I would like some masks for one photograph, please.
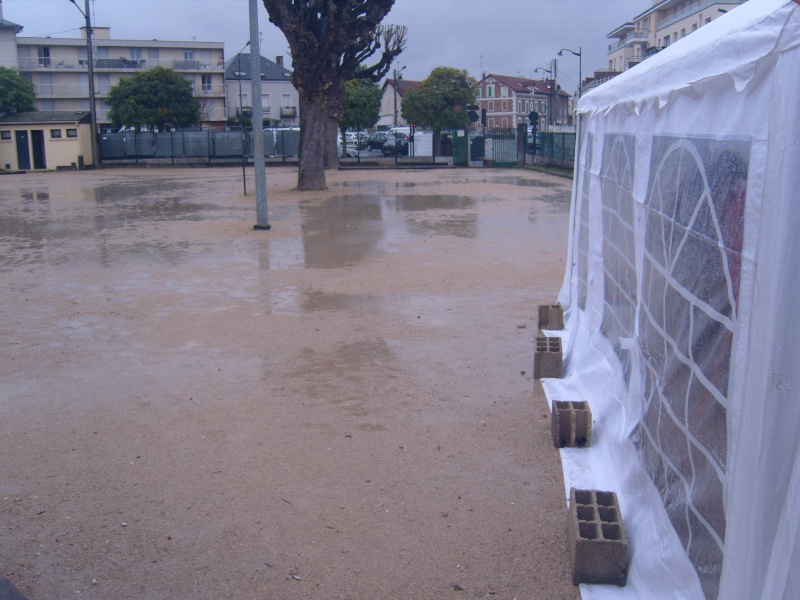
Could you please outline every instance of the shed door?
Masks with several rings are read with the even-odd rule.
[[[45,145],[44,136],[44,130],[31,130],[31,139],[33,151],[33,155],[34,169],[46,169]]]
[[[31,170],[30,151],[27,131],[15,131],[16,138],[16,142],[18,165],[19,170]]]

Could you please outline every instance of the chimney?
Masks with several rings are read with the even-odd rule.
[[[276,63],[279,67],[283,67],[284,66],[283,61],[283,57],[282,55],[278,55],[277,57],[276,55]]]

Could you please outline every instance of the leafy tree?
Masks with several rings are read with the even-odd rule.
[[[344,103],[342,116],[339,122],[343,147],[346,143],[345,136],[347,129],[353,129],[357,130],[371,128],[376,124],[380,117],[380,106],[382,95],[382,89],[374,82],[367,79],[353,79],[345,83]]]
[[[130,78],[123,79],[109,91],[108,103],[111,108],[109,115],[114,127],[134,127],[137,131],[142,127],[163,131],[171,128],[188,127],[200,121],[199,105],[193,96],[193,86],[175,71],[161,67],[156,67],[137,74]]]
[[[32,84],[26,79],[18,74],[15,70],[0,66],[0,113],[5,112],[26,112],[36,110],[34,102],[35,98],[35,93]]]
[[[431,128],[434,133],[434,145],[438,148],[441,130],[468,127],[469,121],[465,107],[475,102],[476,81],[463,70],[441,66],[434,69],[418,88],[409,90],[404,95],[401,114],[406,121],[422,127]]]
[[[406,27],[382,27],[380,23],[393,6],[394,0],[263,0],[271,21],[283,32],[289,44],[294,68],[292,80],[300,96],[301,120],[298,190],[323,189],[327,188],[324,174],[326,153],[331,162],[336,154],[336,133],[343,109],[345,82],[356,77],[356,70],[380,50],[378,63],[359,71],[358,77],[376,81],[385,75],[394,59],[405,47]]]

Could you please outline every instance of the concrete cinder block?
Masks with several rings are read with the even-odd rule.
[[[623,587],[627,581],[628,542],[616,494],[611,492],[570,488],[570,496],[567,532],[571,563],[573,584],[612,584]]]
[[[534,378],[561,378],[563,375],[563,360],[561,343],[561,339],[557,337],[537,337],[536,346],[536,351],[534,359]]]
[[[587,447],[591,445],[592,422],[591,410],[587,401],[557,401],[553,401],[551,416],[551,430],[553,442],[556,448],[569,447]]]
[[[540,329],[559,330],[564,330],[563,307],[559,304],[555,304],[553,305],[539,305],[538,324]]]

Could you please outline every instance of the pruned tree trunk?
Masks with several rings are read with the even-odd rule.
[[[326,138],[325,133],[326,116],[323,104],[303,97],[301,92],[300,99],[302,122],[300,134],[300,151],[297,190],[322,190],[327,189],[323,157],[324,142]]]

